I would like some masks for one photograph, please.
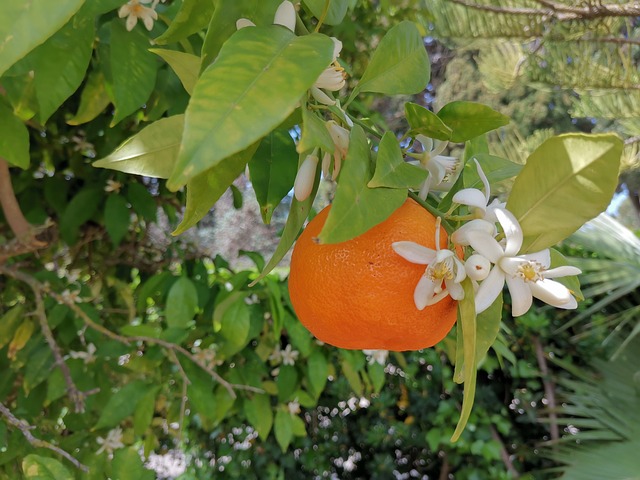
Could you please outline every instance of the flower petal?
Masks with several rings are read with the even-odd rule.
[[[438,156],[444,151],[448,144],[448,141],[433,140],[433,145],[431,151],[432,158],[433,157]]]
[[[450,296],[455,300],[462,300],[464,297],[464,292],[463,288],[459,283],[454,280],[446,279],[445,282],[446,286],[446,290],[448,290]]]
[[[455,245],[469,246],[468,233],[473,230],[479,230],[484,232],[493,237],[496,232],[495,226],[487,221],[480,219],[474,219],[462,226],[452,234],[451,239]]]
[[[310,92],[314,99],[320,103],[329,106],[335,105],[337,103],[324,92],[315,86],[310,87]]]
[[[544,278],[552,278],[568,276],[573,276],[581,274],[583,272],[579,268],[571,266],[562,266],[551,269],[544,272]]]
[[[437,252],[434,250],[410,241],[401,241],[397,242],[393,242],[392,247],[395,252],[409,262],[422,265],[426,265],[432,263],[436,258]]]
[[[492,236],[481,230],[474,230],[469,231],[467,234],[467,238],[471,247],[493,263],[497,263],[504,255],[504,251],[500,245]]]
[[[236,21],[236,26],[237,30],[239,30],[246,27],[253,27],[257,26],[250,20],[245,18],[241,18]]]
[[[435,289],[437,285],[430,279],[424,275],[420,279],[414,291],[414,302],[418,310],[422,310],[429,305],[429,301],[433,298]]]
[[[296,21],[296,14],[294,5],[290,1],[284,0],[279,6],[275,14],[274,20],[273,24],[281,25],[287,28],[294,33]]]
[[[475,296],[475,303],[476,313],[478,314],[489,308],[501,292],[503,288],[505,280],[505,276],[501,269],[497,267],[494,267],[485,280],[480,285]]]
[[[433,150],[434,144],[433,139],[421,134],[417,134],[419,135],[416,135],[415,139],[422,144],[424,152],[430,152]]]
[[[485,207],[489,204],[490,194],[490,186],[488,180],[481,167],[478,161],[474,157],[474,161],[476,165],[478,174],[482,182],[484,187],[485,203],[484,202]]]
[[[572,299],[575,300],[567,287],[558,282],[551,280],[545,279],[530,284],[529,286],[533,295],[544,302],[555,307],[564,308],[576,308],[574,307],[564,307],[562,306],[572,302]]]
[[[504,252],[505,256],[515,256],[519,251],[523,242],[523,233],[518,221],[512,213],[505,209],[496,209],[495,214],[503,228],[506,238],[506,246]]]
[[[484,194],[480,190],[472,188],[468,188],[458,191],[453,197],[452,202],[472,207],[481,209],[484,214],[486,207],[486,199]]]
[[[531,283],[528,284],[520,278],[507,276],[506,281],[511,296],[512,308],[512,316],[517,317],[526,313],[531,307],[533,299],[531,290],[529,287]]]
[[[520,257],[533,262],[536,262],[542,265],[545,269],[549,267],[551,262],[550,252],[549,249],[546,249],[541,251],[533,253],[522,255]]]
[[[334,48],[333,57],[334,61],[339,56],[343,46],[342,42],[335,37],[331,37],[332,40],[334,44]]]

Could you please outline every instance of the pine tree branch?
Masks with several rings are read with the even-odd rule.
[[[0,412],[7,420],[9,424],[20,430],[29,443],[36,448],[44,448],[52,451],[64,457],[76,467],[84,472],[88,472],[89,468],[67,452],[49,442],[36,438],[31,432],[34,428],[25,421],[17,418],[4,404],[0,402]]]

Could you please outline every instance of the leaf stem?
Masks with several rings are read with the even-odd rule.
[[[325,4],[321,15],[314,31],[317,33],[321,27],[324,22],[328,13],[329,8],[331,1],[332,0],[325,0]]]
[[[453,226],[445,219],[445,214],[424,200],[423,200],[414,192],[409,191],[409,197],[413,199],[434,216],[442,218],[441,223],[447,232],[448,236],[452,234],[454,230]]]

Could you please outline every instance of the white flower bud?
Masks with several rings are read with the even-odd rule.
[[[294,192],[295,198],[299,201],[304,201],[311,193],[315,180],[316,169],[319,160],[316,155],[308,155],[303,162],[298,171],[296,177],[294,184]]]
[[[484,280],[490,274],[491,264],[489,260],[483,256],[478,254],[474,254],[469,257],[465,263],[465,269],[467,276],[473,280],[480,281]]]
[[[284,0],[279,6],[276,12],[273,23],[277,25],[281,25],[285,27],[294,32],[295,28],[296,20],[296,13],[294,5],[290,1]]]

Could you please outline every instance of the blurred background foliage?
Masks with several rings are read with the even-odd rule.
[[[631,2],[611,2],[614,7],[629,8],[628,15],[588,14],[602,2],[508,0],[352,2],[348,21],[325,30],[344,41],[343,59],[356,79],[366,65],[361,63],[389,27],[406,18],[420,25],[433,66],[429,89],[411,100],[433,109],[457,99],[480,101],[513,118],[510,126],[491,138],[491,151],[521,163],[546,137],[569,131],[615,131],[627,138],[627,160],[613,214],[595,219],[561,248],[585,273],[581,279],[586,300],[576,313],[539,308],[515,321],[505,312],[498,341],[481,364],[476,403],[467,429],[458,443],[449,443],[462,401],[461,388],[452,382],[451,340],[428,350],[391,355],[343,351],[317,343],[296,321],[287,296],[286,265],[251,288],[247,286],[274,249],[283,220],[277,209],[271,226],[263,226],[249,181],[241,176],[199,227],[176,239],[167,234],[179,222],[183,199],[166,191],[164,182],[93,168],[90,161],[107,155],[123,140],[157,118],[182,108],[188,99],[174,73],[162,63],[154,64],[156,83],[145,106],[110,128],[114,112],[107,100],[89,121],[78,121],[85,93],[105,68],[110,36],[104,27],[97,30],[97,43],[83,87],[46,119],[37,115],[27,70],[15,69],[0,82],[12,107],[29,118],[30,168],[11,174],[18,202],[30,223],[57,226],[45,230],[47,249],[14,258],[0,269],[0,400],[16,419],[34,426],[33,436],[64,449],[93,470],[86,475],[46,448],[36,448],[6,415],[0,426],[0,478],[21,478],[25,463],[57,459],[50,471],[75,478],[173,478],[190,479],[229,478],[506,479],[510,478],[621,479],[638,475],[639,331],[640,242],[634,231],[639,225],[637,141],[640,137],[640,101],[638,97],[638,13]],[[353,105],[376,122],[402,127],[402,99],[364,96]],[[58,367],[43,322],[47,325],[68,367],[68,374]],[[333,184],[324,181],[316,208],[331,200]],[[202,46],[202,36],[194,33],[186,42],[195,52]],[[176,15],[179,0],[161,6],[163,15]],[[118,21],[114,10],[105,13],[101,25]],[[0,231],[4,243],[12,236],[3,218]],[[231,394],[224,382],[245,386]],[[88,395],[73,398],[71,385]],[[517,9],[539,10],[525,15]],[[288,199],[278,208],[286,212]]]

